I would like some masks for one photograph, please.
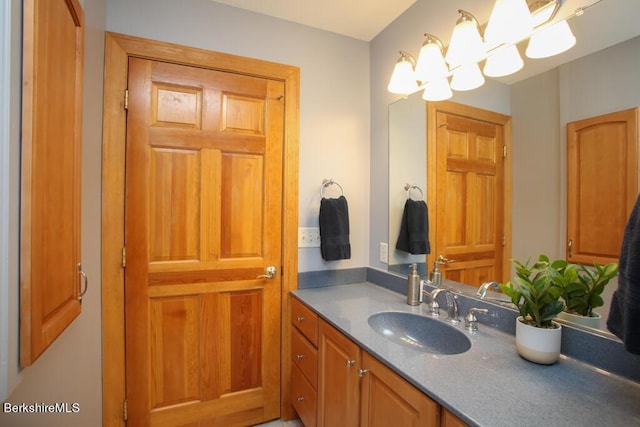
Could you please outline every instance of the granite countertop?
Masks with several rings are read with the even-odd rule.
[[[480,323],[478,332],[468,333],[461,324],[451,326],[464,332],[473,343],[469,351],[456,355],[432,355],[391,341],[372,329],[368,323],[368,316],[385,311],[408,312],[427,316],[427,305],[412,306],[406,305],[406,297],[368,282],[345,285],[297,290],[292,293],[322,317],[396,372],[470,425],[491,427],[508,426],[573,426],[578,425],[601,426],[621,426],[640,425],[640,384],[609,373],[564,356],[553,366],[541,366],[524,360],[516,353],[514,336]]]

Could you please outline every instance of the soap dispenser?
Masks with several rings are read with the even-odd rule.
[[[407,278],[408,283],[407,296],[407,304],[415,306],[420,304],[420,298],[421,290],[420,281],[420,277],[417,271],[417,264],[413,263],[411,266],[412,271]]]
[[[434,262],[434,267],[432,273],[431,271],[430,280],[431,284],[437,288],[441,286],[442,282],[442,274],[439,268],[440,265],[445,264],[444,258],[441,256],[439,259]]]

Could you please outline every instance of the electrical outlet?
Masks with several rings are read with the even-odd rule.
[[[300,227],[298,235],[298,247],[320,247],[320,231],[318,227]]]
[[[379,250],[380,250],[379,261],[383,263],[388,264],[388,244],[386,243],[380,243]]]

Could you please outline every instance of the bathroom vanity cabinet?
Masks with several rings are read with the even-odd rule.
[[[291,318],[294,326],[292,330],[292,394],[293,405],[305,426],[390,426],[442,426],[455,427],[467,425],[375,358],[295,298],[292,298]]]

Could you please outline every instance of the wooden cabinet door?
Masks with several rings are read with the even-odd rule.
[[[638,147],[639,143],[638,122],[638,108],[626,110],[573,122],[567,124],[567,260],[579,263],[591,264],[595,262],[604,264],[618,260],[625,226],[638,194]]]
[[[468,427],[468,425],[459,418],[452,413],[444,407],[441,410],[441,416],[442,418],[441,427]]]
[[[346,427],[359,426],[360,378],[357,371],[361,365],[361,352],[358,346],[326,322],[321,320],[319,324],[318,393],[318,425],[328,427],[337,426]]]
[[[24,0],[22,147],[21,181],[20,316],[20,364],[23,368],[33,363],[41,354],[81,312],[80,267],[82,106],[84,26],[84,12],[76,0]]]
[[[280,415],[280,364],[283,167],[283,84],[279,81],[131,57],[129,64],[129,103],[127,129],[125,314],[126,320],[126,378],[128,421],[133,425],[253,425]],[[277,267],[276,273],[265,278],[267,266]]]
[[[363,369],[367,371],[363,376],[362,387],[361,407],[362,427],[386,427],[390,426],[417,427],[438,427],[440,423],[440,408],[438,404],[407,382],[368,353],[363,352],[362,359]]]

